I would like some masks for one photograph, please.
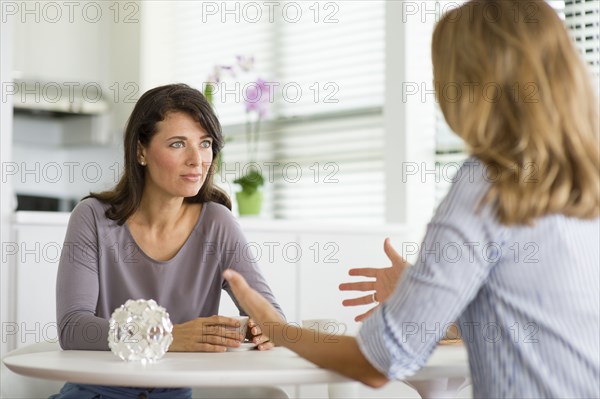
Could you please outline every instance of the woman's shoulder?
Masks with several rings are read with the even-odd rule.
[[[75,207],[72,212],[72,214],[79,214],[83,215],[88,214],[104,214],[110,206],[109,204],[103,202],[96,198],[90,197],[86,197],[79,202]]]
[[[469,156],[458,169],[455,175],[450,177],[451,187],[448,194],[449,196],[454,195],[460,197],[460,200],[470,202],[475,201],[489,190],[491,181],[487,176],[493,171],[489,171],[485,163],[475,156]]]
[[[493,206],[484,202],[484,198],[490,189],[493,177],[493,171],[489,170],[485,163],[475,156],[471,156],[464,161],[451,180],[452,184],[447,194],[440,204],[436,212],[436,216],[445,218],[454,217],[459,219],[464,217],[478,214],[481,216],[490,217],[493,213]]]
[[[200,221],[200,225],[204,233],[208,235],[215,235],[225,237],[238,237],[241,233],[241,229],[238,220],[228,208],[221,204],[214,202],[206,202],[202,205],[204,209],[203,209]]]
[[[87,197],[80,201],[75,207],[71,213],[70,219],[70,223],[88,223],[93,224],[98,227],[108,224],[113,224],[117,222],[110,220],[106,217],[106,212],[111,205],[92,197]]]
[[[203,214],[203,218],[218,222],[227,223],[238,223],[232,212],[225,206],[219,203],[215,202],[206,202],[202,204],[204,209]]]

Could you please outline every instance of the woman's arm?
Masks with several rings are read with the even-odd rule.
[[[310,361],[322,367],[335,370],[349,377],[360,381],[372,387],[380,387],[389,380],[368,362],[360,350],[355,338],[347,336],[330,336],[313,332],[312,330],[302,329],[293,325],[288,325],[271,304],[255,290],[249,286],[245,279],[238,273],[232,270],[226,270],[224,275],[239,303],[260,326],[276,345],[284,346]]]
[[[218,206],[216,212],[221,228],[222,240],[220,261],[221,265],[221,273],[227,269],[231,269],[241,274],[251,288],[255,290],[266,299],[269,304],[276,310],[280,318],[285,320],[285,316],[265,278],[261,271],[257,262],[260,259],[253,259],[248,252],[248,242],[238,223],[232,216],[230,211]],[[251,318],[248,323],[248,338],[258,345],[258,350],[267,350],[273,348],[273,343],[261,328],[262,327]],[[246,314],[245,309],[238,303],[237,298],[233,294],[228,281],[224,279],[222,281],[222,287],[230,296],[242,314]]]
[[[243,279],[231,271],[225,273],[240,303],[261,326],[277,343],[285,346],[323,367],[327,367],[372,386],[381,385],[387,379],[400,379],[412,374],[425,364],[438,341],[444,337],[447,330],[476,296],[501,258],[481,251],[482,247],[496,247],[488,245],[505,241],[503,229],[494,223],[492,207],[478,208],[479,202],[489,188],[489,184],[481,177],[474,181],[463,179],[453,186],[428,226],[419,257],[414,266],[408,267],[403,273],[391,296],[366,319],[356,338],[340,337],[339,342],[329,343],[318,338],[314,344],[312,333],[284,325],[272,308],[258,298],[259,294],[245,285]],[[291,333],[301,332],[300,340]],[[446,252],[450,248],[455,252]]]
[[[81,203],[73,210],[69,222],[58,269],[56,288],[57,318],[60,345],[64,349],[87,350],[109,350],[107,339],[109,328],[109,321],[96,316],[96,308],[99,292],[98,262],[99,258],[98,241],[98,234],[92,207],[87,200]]]

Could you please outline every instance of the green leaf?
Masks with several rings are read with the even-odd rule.
[[[248,194],[252,194],[257,191],[258,187],[264,185],[264,178],[262,174],[254,169],[245,175],[233,181],[235,184],[239,184],[242,188],[242,190]]]
[[[206,98],[210,105],[211,104],[212,106],[213,102],[213,88],[212,83],[206,83],[203,94]]]

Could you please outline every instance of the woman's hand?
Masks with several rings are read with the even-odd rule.
[[[180,324],[175,325],[173,329],[173,341],[169,349],[172,352],[225,352],[228,347],[239,347],[244,338],[242,334],[232,328],[239,327],[239,322],[235,319],[217,315],[206,318],[199,318]]]
[[[242,275],[230,269],[224,272],[223,276],[230,284],[232,291],[241,307],[242,307],[252,320],[251,334],[256,335],[266,336],[260,332],[262,331],[272,332],[271,328],[275,325],[284,326],[286,322],[272,305],[246,282]],[[273,334],[268,334],[271,341],[267,347],[277,343]],[[256,326],[260,330],[253,330]]]
[[[349,275],[375,278],[375,281],[353,282],[340,284],[339,289],[342,291],[374,291],[367,295],[351,299],[345,300],[341,303],[345,306],[353,306],[375,304],[371,309],[355,317],[355,321],[362,321],[367,317],[379,306],[379,302],[384,302],[391,294],[394,290],[402,274],[407,266],[409,266],[408,262],[398,254],[392,246],[389,237],[384,240],[384,250],[387,256],[392,262],[392,266],[380,269],[374,268],[357,268],[349,270]]]
[[[305,330],[293,325],[286,325],[284,320],[270,303],[248,284],[242,275],[228,268],[222,276],[227,280],[238,303],[245,311],[264,331],[268,331],[274,344],[284,346],[321,367],[332,369],[351,378],[357,379],[372,386],[380,386],[389,380],[370,364],[360,350],[355,338],[350,336],[339,336],[331,342],[321,339],[315,342],[310,330]]]
[[[266,350],[273,349],[274,345],[269,339],[262,331],[259,325],[255,323],[252,319],[248,319],[248,329],[247,338],[252,342],[257,344],[257,350]]]

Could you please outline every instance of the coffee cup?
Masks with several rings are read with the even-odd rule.
[[[238,321],[240,325],[239,327],[226,327],[231,330],[235,330],[241,334],[244,338],[246,337],[248,324],[249,317],[247,316],[232,316],[231,319],[234,319]]]

